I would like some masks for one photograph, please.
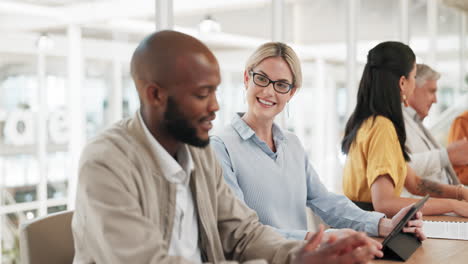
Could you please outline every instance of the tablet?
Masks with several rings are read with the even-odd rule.
[[[386,246],[387,243],[396,235],[400,233],[407,223],[407,222],[413,218],[416,213],[417,212],[421,209],[425,202],[429,199],[429,195],[427,195],[413,205],[410,209],[397,225],[394,228],[391,232],[385,239],[382,243],[382,246]]]

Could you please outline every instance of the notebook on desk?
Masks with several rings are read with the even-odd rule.
[[[423,231],[428,238],[454,239],[459,240],[468,240],[468,222],[459,222],[437,221],[428,221],[424,220]]]

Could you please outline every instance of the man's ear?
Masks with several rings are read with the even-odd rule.
[[[145,90],[145,95],[149,104],[151,105],[158,106],[165,105],[167,98],[167,90],[162,88],[158,83],[154,82],[151,82],[146,85]]]

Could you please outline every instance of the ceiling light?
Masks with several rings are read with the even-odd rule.
[[[210,16],[212,15],[206,15],[204,19],[199,23],[199,32],[202,33],[216,33],[221,32],[221,27],[220,23],[215,20]]]
[[[37,48],[41,50],[48,50],[52,49],[54,45],[54,41],[51,38],[47,33],[42,33],[39,37],[36,43]]]

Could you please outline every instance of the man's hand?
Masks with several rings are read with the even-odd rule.
[[[391,219],[382,218],[379,223],[379,235],[385,237],[390,233],[406,214],[409,211],[413,204],[410,205],[402,209]],[[423,223],[422,218],[422,214],[419,210],[415,215],[415,217],[409,221],[403,229],[403,232],[410,233],[415,233],[417,237],[421,240],[427,239],[422,230]]]
[[[468,163],[468,141],[465,137],[464,139],[456,141],[447,146],[447,150],[450,161],[453,166],[460,166],[467,165]]]
[[[323,226],[320,226],[320,230],[312,236],[312,237],[307,243],[297,254],[293,263],[300,264],[312,263],[335,264],[342,264],[367,263],[375,257],[382,257],[381,244],[365,235],[365,234],[357,232],[339,240],[335,235],[331,234],[328,240],[324,244],[320,245],[324,235]]]

